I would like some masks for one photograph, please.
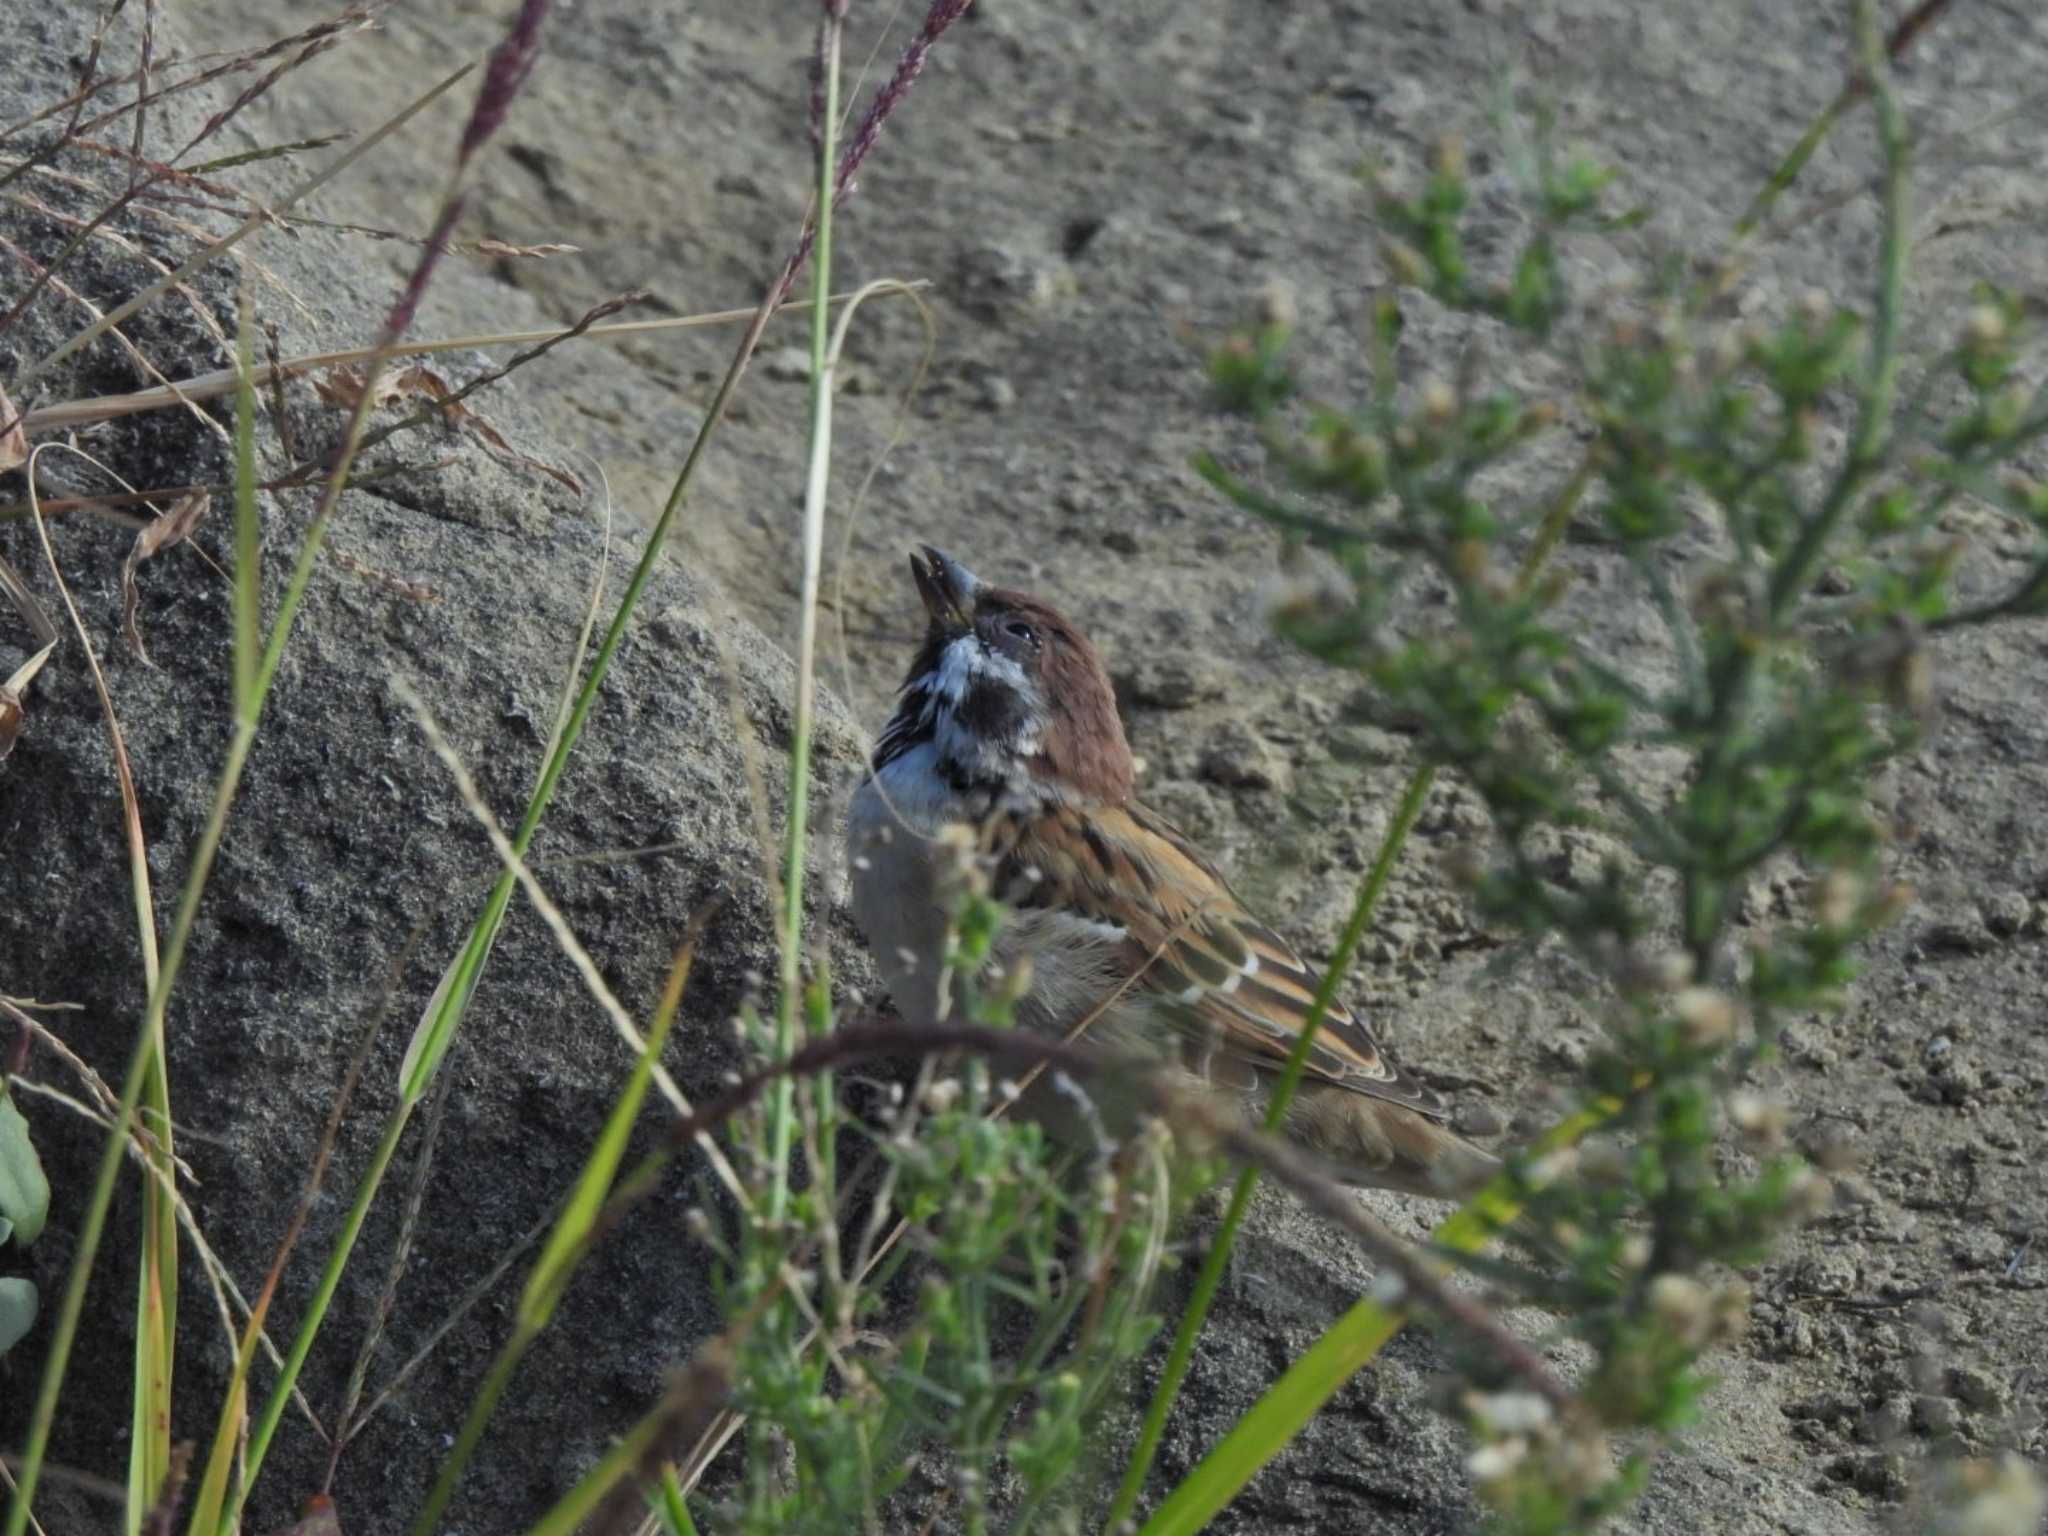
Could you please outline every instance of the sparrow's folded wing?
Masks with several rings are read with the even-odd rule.
[[[997,895],[1012,906],[1066,910],[1123,930],[1135,981],[1206,1046],[1271,1071],[1288,1057],[1309,1020],[1320,978],[1281,937],[1249,915],[1214,866],[1173,825],[1133,802],[1124,807],[1075,808],[1063,804],[1025,816],[1000,816],[989,832],[998,861]],[[1333,998],[1306,1061],[1306,1071],[1322,1081],[1438,1116],[1444,1109],[1433,1093],[1388,1062],[1368,1028]]]

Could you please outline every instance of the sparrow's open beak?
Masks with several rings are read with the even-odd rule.
[[[926,545],[910,557],[911,569],[926,611],[934,623],[949,629],[965,630],[971,628],[975,596],[982,584],[969,570],[936,548]]]

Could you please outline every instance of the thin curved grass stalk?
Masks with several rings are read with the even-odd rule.
[[[131,1403],[131,1450],[126,1518],[132,1533],[166,1479],[170,1465],[170,1405],[178,1283],[177,1210],[155,1179],[145,1181],[134,1351],[134,1393]],[[126,743],[97,654],[58,563],[45,519],[35,517],[36,528],[53,579],[83,649],[110,738],[121,799],[131,887],[147,990],[155,991],[161,975],[153,899],[139,800]],[[148,1159],[165,1178],[176,1178],[172,1124],[161,1017],[148,1044],[142,1098],[158,1129],[146,1143]],[[68,445],[45,444],[32,451],[27,469],[30,498],[34,501],[38,461],[43,451]]]
[[[147,390],[56,403],[26,411],[21,418],[21,428],[32,436],[225,396],[237,390],[237,370],[229,367]],[[478,334],[410,343],[384,355],[393,360],[504,346],[537,346],[575,339],[608,340],[733,324],[751,319],[758,310],[752,306],[693,315],[537,330]],[[353,348],[298,356],[253,366],[253,383],[262,388],[324,369],[366,362],[378,353],[376,348]],[[928,280],[893,280],[884,286],[888,291],[913,292],[929,287]],[[786,311],[808,311],[811,299],[788,300]],[[828,301],[835,306],[845,305],[856,296],[840,293]]]
[[[803,952],[803,891],[808,842],[808,799],[816,678],[817,611],[822,572],[825,508],[831,461],[834,351],[829,342],[829,294],[843,11],[828,5],[822,20],[818,54],[821,107],[816,126],[817,183],[812,258],[810,429],[801,539],[803,554],[789,783],[789,802],[783,867],[779,981],[774,1046],[776,1060],[787,1060],[795,1048]],[[770,1181],[765,1219],[780,1222],[787,1203],[793,1122],[793,1086],[785,1080],[777,1086],[770,1119],[769,1143]]]

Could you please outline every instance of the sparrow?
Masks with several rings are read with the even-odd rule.
[[[926,545],[909,560],[928,626],[848,810],[846,841],[851,905],[901,1017],[913,1027],[958,1022],[966,1004],[945,963],[963,851],[985,862],[991,893],[1009,909],[989,957],[989,971],[1013,977],[1017,1022],[1062,1038],[1087,1021],[1085,1038],[1101,1047],[1155,1056],[1191,1090],[1216,1096],[1260,1124],[1272,1084],[1308,1022],[1321,978],[1288,942],[1244,907],[1216,866],[1178,828],[1135,798],[1136,768],[1102,656],[1073,623],[1040,598],[985,583],[948,555]],[[1283,1130],[1353,1183],[1448,1199],[1460,1197],[1499,1170],[1497,1161],[1448,1130],[1442,1101],[1393,1063],[1361,1019],[1334,1001],[1320,1022]]]

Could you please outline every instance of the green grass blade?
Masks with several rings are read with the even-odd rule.
[[[1198,1532],[1276,1455],[1355,1372],[1368,1364],[1401,1327],[1402,1317],[1365,1298],[1356,1304],[1310,1347],[1233,1427],[1223,1441],[1189,1473],[1141,1529],[1140,1536]]]
[[[833,389],[829,310],[840,76],[840,23],[828,13],[820,43],[815,242],[812,253],[811,370],[809,452],[802,525],[803,564],[790,764],[788,824],[785,838],[775,1054],[784,1061],[795,1051],[803,952],[803,890],[808,842],[807,813],[812,728],[815,709],[817,619],[822,568],[824,516],[831,458]],[[795,1113],[793,1083],[785,1077],[774,1085],[770,1115],[769,1156],[771,1176],[765,1219],[779,1222],[786,1203]]]
[[[250,1438],[247,1458],[248,1482],[236,1489],[222,1515],[217,1529],[221,1536],[231,1536],[238,1522],[241,1505],[250,1490],[298,1377],[345,1270],[346,1264],[409,1119],[410,1105],[392,1115],[375,1150],[302,1323]]]
[[[661,1501],[659,1508],[669,1536],[697,1536],[697,1532],[680,1485],[675,1466],[672,1462],[664,1465],[660,1487]]]
[[[535,1267],[521,1298],[520,1317],[537,1331],[547,1325],[577,1260],[581,1257],[615,1181],[662,1048],[686,988],[702,924],[694,921],[674,960],[658,1009],[646,1036],[646,1048],[637,1061],[625,1089],[606,1122],[590,1160]]]
[[[575,1536],[623,1480],[632,1475],[639,1463],[654,1447],[665,1425],[665,1415],[658,1409],[648,1415],[608,1451],[602,1459],[528,1531],[527,1536]]]

